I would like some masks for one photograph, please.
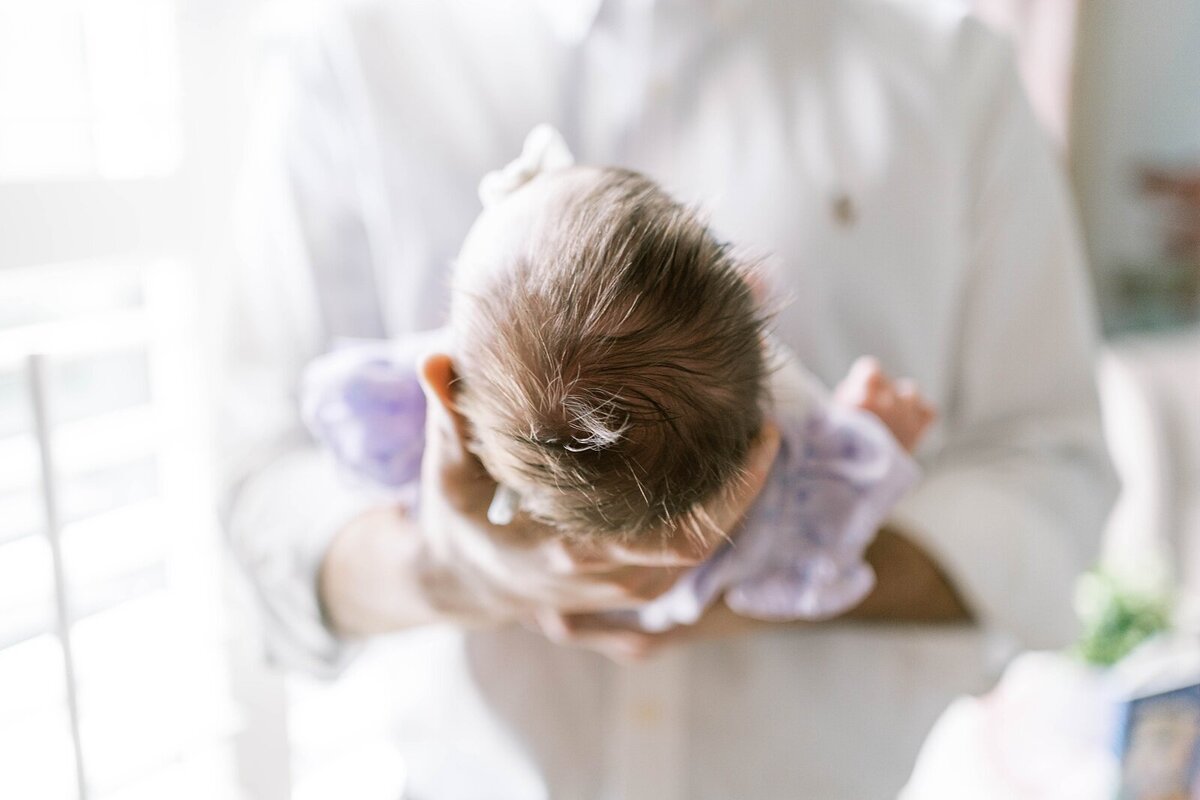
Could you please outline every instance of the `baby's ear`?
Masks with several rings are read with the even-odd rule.
[[[455,400],[457,375],[451,356],[441,353],[434,353],[422,357],[418,365],[418,374],[426,397],[429,416],[438,416],[444,432],[453,435],[459,447],[465,449],[465,444],[468,440],[466,420],[461,414]]]

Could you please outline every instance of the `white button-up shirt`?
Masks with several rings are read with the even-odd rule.
[[[316,568],[332,535],[363,507],[300,432],[294,400],[299,369],[337,336],[386,336],[433,327],[445,321],[448,266],[476,212],[479,176],[511,160],[535,123],[558,126],[580,161],[634,167],[705,210],[718,234],[763,263],[778,298],[775,332],[819,378],[833,384],[859,354],[876,354],[893,373],[914,377],[942,410],[941,422],[919,455],[927,478],[896,512],[894,522],[940,563],[980,620],[976,628],[827,624],[683,646],[645,667],[619,668],[590,653],[561,649],[521,630],[426,637],[407,633],[376,642],[367,658],[393,659],[399,681],[439,663],[413,703],[397,703],[411,751],[408,777],[413,798],[872,798],[893,795],[906,777],[920,740],[950,696],[985,684],[991,641],[1050,647],[1069,640],[1071,579],[1091,562],[1112,491],[1092,383],[1093,319],[1071,204],[1060,165],[1030,113],[1006,46],[952,3],[929,0],[594,0],[358,2],[291,27],[271,40],[242,213],[246,246],[228,413],[231,535],[264,604],[274,658],[330,674],[344,665],[352,649],[322,628],[315,595]]]

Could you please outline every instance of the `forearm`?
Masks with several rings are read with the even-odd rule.
[[[447,579],[443,571],[435,569],[426,552],[424,541],[415,528],[416,523],[394,508],[379,508],[365,512],[345,526],[334,538],[321,564],[318,579],[320,604],[326,624],[339,635],[357,637],[390,632],[441,622],[466,622],[465,615],[453,613],[439,598],[450,594],[440,584]]]
[[[845,620],[905,623],[959,623],[972,621],[973,615],[936,562],[906,536],[890,528],[883,528],[865,554],[865,558],[876,574],[876,583],[870,594],[856,607],[834,619],[822,622],[804,621],[775,623],[738,616],[722,604],[710,631],[719,635],[741,629],[773,627],[780,624],[808,628],[837,624]]]
[[[696,625],[677,628],[659,636],[659,644],[675,639],[694,639],[717,638],[785,627],[811,630],[817,626],[835,625],[846,620],[904,623],[961,623],[973,621],[973,615],[937,564],[906,536],[890,528],[881,530],[865,555],[878,579],[873,590],[858,606],[840,617],[824,622],[803,621],[771,622],[738,615],[722,602],[714,605]]]
[[[943,623],[971,621],[972,615],[957,591],[934,560],[924,551],[903,534],[889,528],[883,528],[866,552],[866,559],[876,573],[876,585],[864,601],[846,614],[844,618],[879,621]]]

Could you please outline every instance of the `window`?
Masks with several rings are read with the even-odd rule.
[[[9,688],[0,704],[0,744],[7,766],[0,773],[0,797],[80,797],[75,781],[73,732],[77,734],[90,798],[177,797],[223,780],[221,791],[200,791],[200,797],[233,797],[233,752],[228,743],[238,726],[223,656],[216,540],[204,502],[203,467],[187,424],[203,417],[185,401],[191,389],[178,376],[188,355],[187,330],[162,326],[188,317],[180,303],[187,273],[175,262],[116,265],[94,263],[26,269],[0,277],[0,451],[0,506],[13,512],[0,517],[0,680]],[[52,467],[51,492],[58,531],[48,531],[39,459],[44,446]],[[71,671],[66,670],[55,609],[61,587],[70,621]],[[32,361],[19,353],[40,350],[40,394],[31,391]],[[50,534],[57,534],[62,573],[56,574]],[[37,440],[37,412],[45,414],[49,437]],[[72,716],[69,692],[77,696],[77,714]]]
[[[186,120],[194,115],[231,128],[228,107],[214,108],[209,92],[188,93],[182,80],[184,55],[206,76],[229,59],[230,30],[241,27],[248,12],[191,0],[0,0],[0,754],[0,798],[198,799],[243,798],[246,717],[231,688],[229,632],[223,610],[219,539],[212,509],[199,327],[200,276],[217,245],[180,222],[194,216],[201,196],[191,175],[228,183],[228,152],[219,154],[226,172],[215,170],[203,136],[185,149]],[[196,31],[181,36],[175,18],[186,11],[206,18]]]
[[[39,0],[30,3],[7,0],[0,4],[0,179],[21,180],[91,176],[119,179],[167,175],[179,164],[180,140],[173,3],[138,0]]]

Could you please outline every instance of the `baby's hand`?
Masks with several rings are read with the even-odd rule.
[[[912,452],[936,417],[936,410],[920,393],[913,381],[903,379],[894,381],[884,373],[879,363],[875,358],[865,356],[858,359],[834,391],[834,400],[874,413],[887,426],[897,440],[907,451]]]

